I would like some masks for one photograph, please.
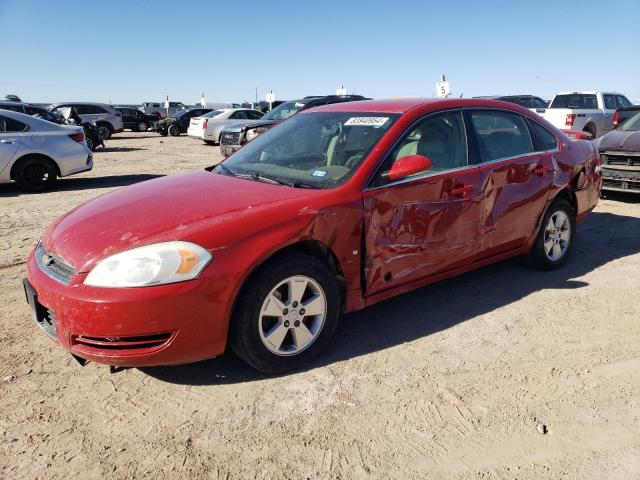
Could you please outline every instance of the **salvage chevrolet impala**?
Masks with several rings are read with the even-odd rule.
[[[59,218],[46,231],[28,261],[24,285],[34,320],[48,335],[78,358],[119,366],[143,366],[191,362],[221,355],[227,346],[253,367],[265,372],[283,372],[307,362],[327,346],[342,313],[357,310],[393,296],[512,256],[526,256],[534,267],[552,269],[561,266],[570,256],[578,223],[595,207],[602,185],[598,153],[589,141],[573,140],[525,107],[493,100],[402,100],[337,103],[299,113],[259,136],[221,164],[202,171],[156,179],[117,190],[79,206]]]

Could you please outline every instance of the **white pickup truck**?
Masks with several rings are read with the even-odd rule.
[[[613,116],[616,109],[633,105],[624,95],[618,93],[594,91],[586,91],[584,92],[565,92],[556,94],[550,105],[542,115],[548,121],[558,128],[589,132],[594,138],[605,134],[612,129]]]

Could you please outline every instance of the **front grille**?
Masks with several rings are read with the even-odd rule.
[[[239,132],[223,132],[222,137],[222,142],[220,142],[224,145],[238,145],[240,142],[241,133]]]
[[[75,272],[73,268],[58,257],[50,253],[46,250],[41,241],[36,248],[34,255],[38,265],[43,272],[52,278],[66,285]]]
[[[640,156],[636,156],[624,154],[618,154],[606,153],[601,155],[601,161],[603,165],[609,165],[632,166],[636,166],[640,167]]]
[[[604,178],[607,179],[624,180],[634,182],[640,182],[640,169],[616,168],[602,167],[601,171]]]
[[[72,335],[72,347],[77,350],[89,353],[94,353],[105,350],[118,351],[127,351],[127,353],[136,353],[136,351],[145,351],[159,349],[168,343],[173,334],[171,331],[157,334],[135,336],[117,337],[101,337],[78,335]]]
[[[636,192],[640,193],[640,182],[629,182],[622,180],[608,179],[604,178],[603,181],[603,189],[609,189],[622,190],[632,192]]]

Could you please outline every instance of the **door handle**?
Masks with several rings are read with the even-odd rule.
[[[2,139],[4,140],[0,140],[0,143],[5,144],[15,144],[16,141],[13,139]]]
[[[470,184],[462,184],[454,187],[450,189],[448,193],[452,196],[458,196],[467,197],[469,193],[473,188],[474,187]]]

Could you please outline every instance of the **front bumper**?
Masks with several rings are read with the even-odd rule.
[[[227,145],[221,144],[220,147],[221,154],[225,157],[227,157],[234,153],[236,151],[242,147],[239,145]]]
[[[136,367],[187,363],[217,356],[223,353],[226,344],[230,299],[230,288],[211,277],[174,284],[140,288],[100,288],[83,285],[84,275],[73,275],[67,285],[45,273],[31,253],[27,265],[27,280],[34,293],[32,309],[34,320],[42,329],[43,321],[54,326],[45,333],[70,352],[85,359],[116,366]]]

